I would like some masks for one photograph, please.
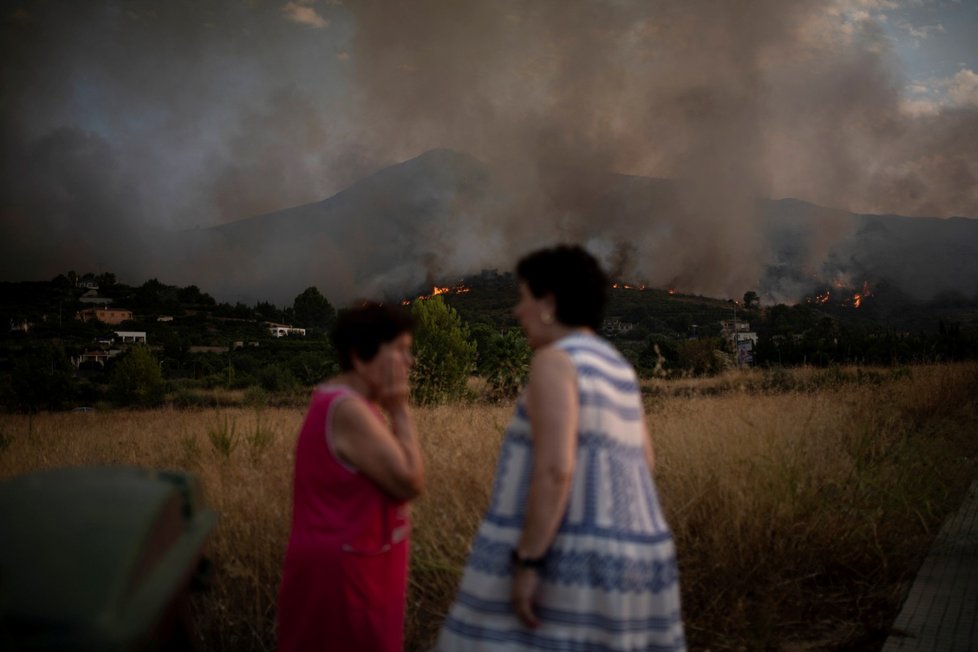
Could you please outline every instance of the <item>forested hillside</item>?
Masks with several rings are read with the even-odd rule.
[[[0,323],[7,325],[0,337],[0,400],[10,409],[62,409],[104,402],[116,404],[157,404],[165,400],[186,406],[215,401],[209,390],[240,390],[263,402],[281,395],[301,396],[305,390],[337,369],[328,334],[336,313],[334,305],[313,285],[282,307],[262,300],[253,305],[221,303],[196,286],[175,287],[151,278],[138,286],[119,282],[112,273],[80,276],[71,271],[48,282],[0,283]],[[884,288],[830,301],[822,294],[798,305],[762,305],[755,292],[747,292],[741,301],[723,300],[619,283],[609,289],[609,305],[602,335],[613,341],[645,376],[709,375],[735,365],[773,366],[853,364],[886,365],[978,358],[978,337],[971,303],[940,305],[893,301]],[[441,319],[474,349],[474,360],[459,367],[484,378],[492,396],[512,396],[524,377],[529,354],[511,311],[518,293],[514,276],[489,270],[445,285],[418,289],[415,295],[383,298],[415,307],[437,294],[449,309]],[[82,311],[97,307],[126,311],[128,319],[112,324],[81,318]],[[751,335],[751,343],[738,355],[733,330]],[[275,336],[271,326],[290,327],[288,336]],[[145,336],[145,347],[124,341]]]

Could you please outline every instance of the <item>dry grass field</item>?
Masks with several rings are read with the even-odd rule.
[[[978,364],[877,370],[837,369],[731,373],[713,379],[647,382],[644,389],[658,463],[656,475],[662,500],[676,535],[688,637],[691,650],[789,650],[878,649],[902,597],[942,520],[956,507],[970,481],[978,477]],[[218,569],[211,590],[194,598],[194,618],[205,650],[274,650],[274,609],[280,566],[288,532],[293,446],[304,409],[239,407],[189,410],[116,411],[0,416],[0,478],[44,468],[107,463],[191,470],[202,479],[207,500],[222,516],[206,552]],[[407,647],[412,650],[427,650],[450,603],[473,534],[488,500],[496,455],[512,406],[475,403],[415,410],[428,468],[428,493],[415,504]]]

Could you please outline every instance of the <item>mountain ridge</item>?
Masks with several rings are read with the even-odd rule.
[[[648,259],[670,244],[696,242],[718,225],[728,230],[713,235],[712,247],[721,253],[738,225],[696,220],[677,180],[593,171],[576,187],[542,187],[537,203],[527,202],[500,183],[499,170],[467,154],[447,149],[436,149],[376,171],[323,200],[197,230],[176,241],[198,261],[219,260],[240,273],[221,288],[240,293],[253,283],[255,294],[282,295],[315,284],[343,300],[357,296],[392,295],[412,290],[435,278],[458,277],[487,268],[508,269],[518,252],[549,242],[572,240],[591,245],[616,275],[660,273],[658,278],[700,278],[677,264],[673,272],[661,271],[668,261]],[[891,283],[919,301],[947,292],[978,298],[978,219],[959,216],[947,218],[860,214],[788,197],[756,200],[756,219],[744,236],[761,260],[751,262],[744,253],[726,264],[760,265],[755,289],[774,300],[799,300],[829,283]],[[686,265],[708,268],[714,255],[706,250]],[[699,274],[721,276],[723,270]]]

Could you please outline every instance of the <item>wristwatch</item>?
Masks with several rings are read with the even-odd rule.
[[[521,568],[530,568],[538,570],[544,567],[546,559],[546,553],[539,557],[535,558],[521,557],[515,547],[511,551],[511,561],[514,566]]]

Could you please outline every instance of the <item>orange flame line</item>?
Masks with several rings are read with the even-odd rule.
[[[402,305],[410,305],[414,301],[423,301],[439,295],[454,294],[464,294],[472,291],[471,289],[460,282],[453,287],[445,286],[433,286],[431,294],[425,294],[419,295],[413,299],[407,299],[402,301]]]

